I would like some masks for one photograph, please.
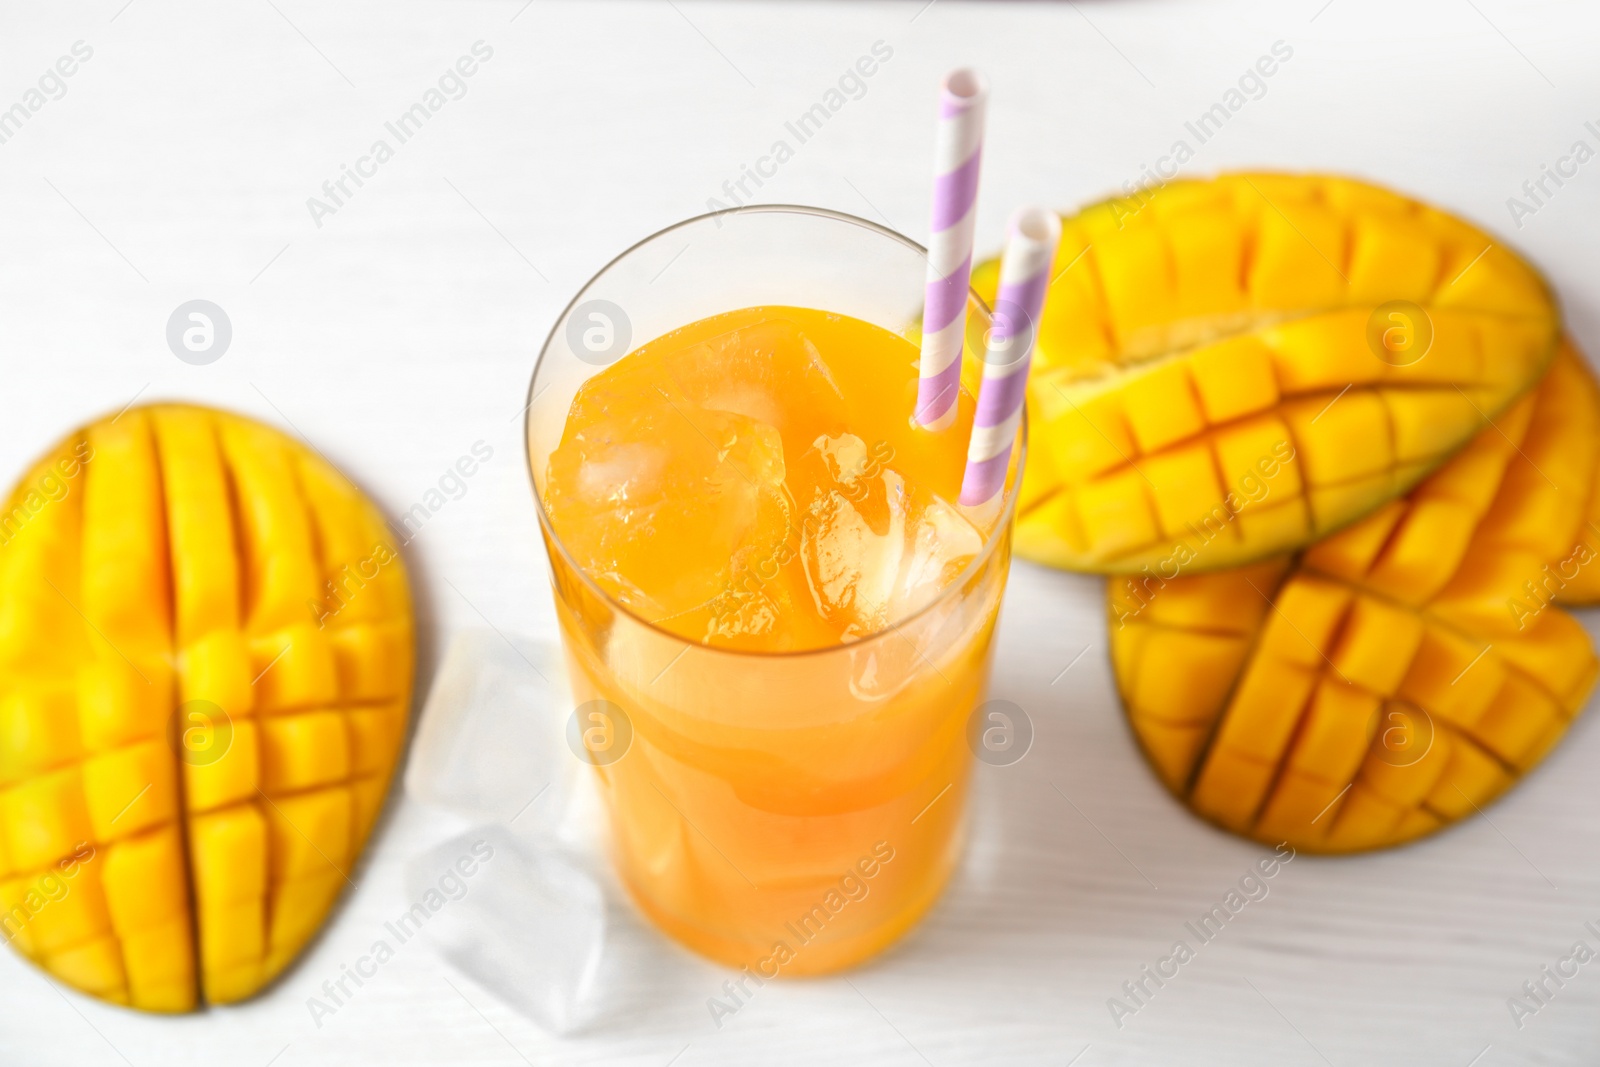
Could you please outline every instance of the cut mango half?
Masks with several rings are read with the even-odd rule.
[[[1584,706],[1600,666],[1586,631],[1562,606],[1600,601],[1600,389],[1579,355],[1566,345],[1546,379],[1410,493],[1302,553],[1220,573],[1172,578],[1114,577],[1107,584],[1113,668],[1133,732],[1161,780],[1199,815],[1237,834],[1310,851],[1343,852],[1400,844],[1479,811],[1542,760]]]
[[[1397,498],[1461,447],[1540,377],[1556,349],[1558,313],[1547,287],[1528,265],[1485,233],[1443,212],[1369,184],[1336,177],[1239,173],[1205,181],[1176,181],[1130,199],[1113,199],[1066,220],[1037,339],[1027,401],[1031,439],[1014,544],[1025,559],[1074,570],[1130,574],[1179,567],[1189,574],[1232,567],[1304,547]],[[991,260],[974,271],[973,286],[988,301],[995,297],[999,266]]]
[[[149,1011],[176,1012],[248,998],[281,972],[313,935],[345,885],[383,801],[406,727],[412,686],[412,616],[405,567],[377,509],[318,455],[276,431],[242,417],[191,406],[134,407],[70,435],[23,477],[0,513],[0,931],[12,945],[56,978],[88,994]]]

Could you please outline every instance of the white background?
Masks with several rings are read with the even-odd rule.
[[[183,397],[239,409],[306,436],[398,515],[480,439],[495,455],[410,546],[424,626],[424,686],[444,636],[468,625],[552,635],[554,622],[516,420],[538,343],[569,296],[616,251],[664,225],[696,213],[880,39],[894,57],[760,192],[761,199],[829,205],[925,238],[934,87],[941,71],[970,61],[994,83],[979,235],[992,248],[1008,211],[1027,199],[1071,207],[1132,180],[1278,39],[1294,56],[1189,164],[1194,175],[1235,166],[1336,169],[1389,182],[1459,212],[1515,242],[1553,279],[1578,339],[1600,351],[1594,242],[1600,235],[1600,161],[1515,229],[1505,201],[1600,119],[1600,12],[1591,4],[1495,0],[1278,2],[1015,4],[640,2],[311,3],[306,0],[114,0],[48,6],[7,1],[0,17],[0,107],[9,105],[80,38],[94,57],[0,152],[0,470],[8,479],[59,433],[132,400]],[[349,1064],[354,1063],[731,1063],[1426,1064],[1593,1063],[1600,1043],[1600,963],[1590,965],[1519,1032],[1505,1000],[1600,920],[1600,729],[1584,720],[1538,772],[1487,815],[1405,850],[1353,859],[1298,859],[1138,1015],[1115,1027],[1105,1004],[1263,853],[1192,819],[1160,789],[1133,749],[1110,688],[1098,582],[1017,564],[1002,622],[994,691],[1031,712],[1038,742],[1019,766],[981,769],[976,835],[962,878],[921,930],[889,957],[843,979],[771,985],[719,1031],[705,1009],[722,976],[663,947],[629,999],[618,977],[606,1018],[584,1035],[556,1042],[470,982],[454,992],[428,949],[407,950],[319,1030],[304,1005],[324,978],[364,951],[401,902],[403,864],[449,829],[398,796],[330,929],[284,982],[248,1005],[176,1020],[148,1018],[62,993],[10,953],[0,953],[0,1064]],[[480,38],[495,56],[349,203],[316,227],[305,203]],[[232,348],[210,367],[181,364],[165,346],[164,323],[179,302],[215,300],[233,320]]]

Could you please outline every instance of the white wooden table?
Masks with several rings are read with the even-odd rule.
[[[1516,227],[1506,202],[1600,123],[1599,11],[1590,4],[1499,0],[1040,4],[632,2],[309,3],[304,0],[112,0],[48,6],[8,0],[0,11],[0,109],[12,105],[81,40],[93,53],[0,147],[0,472],[8,479],[49,440],[89,416],[144,398],[189,397],[249,412],[307,436],[396,513],[407,511],[479,440],[495,454],[411,545],[426,633],[423,683],[452,629],[483,624],[548,636],[554,625],[516,418],[538,343],[569,295],[617,250],[663,225],[704,210],[879,41],[893,56],[757,191],[759,199],[828,205],[925,235],[933,84],[947,67],[978,63],[994,83],[979,233],[992,247],[1007,213],[1026,198],[1071,205],[1122,186],[1187,137],[1195,175],[1235,165],[1338,169],[1393,182],[1514,239],[1555,281],[1577,337],[1600,351],[1600,162],[1590,162]],[[1485,817],[1403,851],[1333,862],[1302,857],[1120,1029],[1106,1007],[1264,852],[1205,827],[1167,798],[1135,753],[1109,684],[1098,581],[1017,565],[1002,626],[994,694],[1022,704],[1037,725],[1037,744],[1018,766],[981,769],[974,841],[958,885],[902,949],[844,979],[771,985],[719,1031],[705,1007],[722,976],[648,938],[607,987],[609,1014],[587,1034],[556,1041],[468,982],[456,993],[428,948],[403,953],[319,1030],[304,1002],[341,963],[360,955],[401,902],[404,862],[449,832],[441,818],[397,797],[350,895],[305,960],[266,997],[182,1020],[146,1018],[61,992],[9,953],[0,953],[0,1064],[333,1064],[364,1063],[728,1063],[1431,1064],[1594,1063],[1600,1046],[1600,963],[1582,971],[1519,1031],[1505,1001],[1600,921],[1600,728],[1583,721],[1540,771]],[[195,297],[217,302],[232,320],[232,346],[210,366],[176,360],[163,333],[172,310]],[[1185,129],[1280,40],[1293,56],[1202,146]],[[493,55],[402,145],[384,131],[481,40]],[[370,174],[328,213],[307,208],[345,164]],[[394,158],[360,162],[387,135]]]

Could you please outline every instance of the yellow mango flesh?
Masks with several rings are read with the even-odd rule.
[[[12,945],[59,979],[91,995],[150,1011],[175,1012],[247,998],[280,973],[311,937],[344,885],[381,806],[406,726],[412,683],[412,618],[405,570],[379,514],[348,481],[300,443],[242,417],[190,406],[158,405],[130,409],[69,436],[20,481],[0,514],[0,930]]]
[[[1402,843],[1477,812],[1539,762],[1583,707],[1600,665],[1584,628],[1558,605],[1600,601],[1600,390],[1579,355],[1565,344],[1545,380],[1406,496],[1299,554],[1219,573],[1175,578],[1113,577],[1107,586],[1113,668],[1133,731],[1161,780],[1199,815],[1238,834],[1311,851],[1347,852]]]
[[[1359,181],[1319,176],[1232,173],[1210,181],[1176,181],[1137,198],[1111,200],[1066,220],[1037,340],[1028,393],[1030,452],[1018,513],[1014,548],[1026,559],[1068,569],[1114,573],[1198,573],[1250,563],[1319,540],[1399,496],[1466,443],[1545,371],[1557,341],[1558,313],[1543,282],[1528,265],[1475,228],[1433,208]],[[988,301],[996,296],[998,263],[978,266],[972,286]],[[1380,307],[1404,300],[1426,312],[1422,322],[1391,320]],[[1431,345],[1416,357],[1431,325]]]

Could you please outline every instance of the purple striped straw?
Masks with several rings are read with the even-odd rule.
[[[1028,373],[1055,252],[1061,236],[1061,219],[1051,210],[1027,206],[1012,216],[1003,257],[992,326],[988,336],[981,383],[959,502],[970,507],[991,501],[1003,488],[1014,439],[1023,410]]]
[[[955,419],[972,260],[975,213],[988,85],[978,72],[965,68],[948,73],[941,85],[934,186],[917,402],[914,423],[930,429],[943,429]]]

